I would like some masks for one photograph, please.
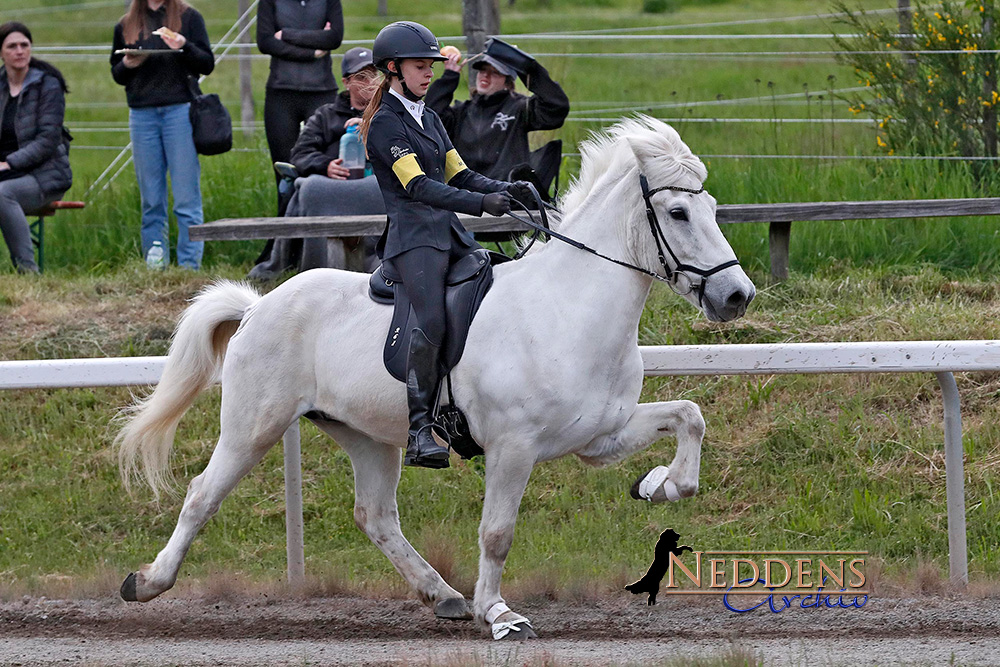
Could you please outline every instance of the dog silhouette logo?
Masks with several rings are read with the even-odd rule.
[[[678,546],[680,535],[672,529],[667,529],[661,533],[655,546],[653,561],[646,573],[642,578],[635,582],[624,587],[633,594],[648,593],[647,605],[655,605],[661,581],[668,571],[670,563],[670,553],[679,558],[684,551],[693,552],[692,548],[686,545]]]

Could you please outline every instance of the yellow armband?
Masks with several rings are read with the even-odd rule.
[[[408,183],[418,176],[425,175],[419,164],[416,157],[413,153],[408,153],[395,161],[391,168],[405,189]]]
[[[446,157],[445,182],[450,182],[453,177],[462,171],[467,169],[466,165],[456,149],[453,148],[447,152]]]

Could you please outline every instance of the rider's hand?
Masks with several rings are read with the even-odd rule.
[[[535,195],[530,183],[527,181],[516,181],[511,183],[507,186],[506,191],[516,200],[526,207],[535,207]]]
[[[510,195],[505,192],[498,192],[485,195],[483,199],[483,211],[493,216],[500,216],[509,212],[511,208],[510,203]]]

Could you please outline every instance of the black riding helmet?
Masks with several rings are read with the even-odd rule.
[[[446,62],[447,58],[441,55],[438,40],[430,30],[419,23],[408,21],[398,21],[384,27],[376,37],[373,47],[373,60],[376,67],[389,77],[398,76],[401,71],[401,60],[408,58],[419,59],[429,59]],[[415,101],[421,99],[409,90],[400,75],[400,80],[406,97]],[[396,63],[396,72],[391,72],[387,66],[390,60]]]

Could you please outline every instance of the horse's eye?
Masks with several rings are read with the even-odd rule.
[[[686,211],[682,207],[676,207],[669,210],[669,214],[673,219],[683,221],[687,221],[688,217]]]

